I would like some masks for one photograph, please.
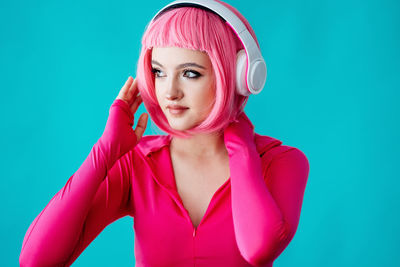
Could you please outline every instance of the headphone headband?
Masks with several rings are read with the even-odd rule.
[[[248,90],[253,94],[258,94],[262,89],[266,80],[266,71],[267,73],[266,65],[259,48],[256,42],[247,29],[245,25],[237,15],[233,13],[230,9],[218,2],[213,0],[194,0],[190,1],[178,0],[170,3],[160,10],[153,18],[151,22],[163,13],[171,9],[184,6],[188,6],[206,9],[220,16],[234,31],[244,46],[247,57],[248,68],[246,74],[246,81]]]

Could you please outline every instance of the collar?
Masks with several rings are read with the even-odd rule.
[[[148,136],[143,136],[139,142],[136,146],[145,156],[149,156],[150,154],[159,150],[165,146],[170,144],[172,137],[171,135],[146,135]],[[268,136],[260,135],[256,133],[254,139],[258,153],[260,154],[260,156],[270,149],[275,146],[281,145],[282,141],[272,137]]]
[[[159,150],[163,147],[170,144],[172,137],[171,135],[149,135],[145,136],[142,136],[141,140],[139,142],[136,146],[136,148],[140,150],[145,156],[149,156],[150,153],[155,152]]]
[[[170,144],[172,137],[171,135],[146,135],[141,138],[139,142],[136,146],[145,156],[149,156],[150,154],[159,150],[165,146]],[[255,133],[254,137],[254,141],[256,145],[257,151],[260,155],[260,156],[273,147],[281,145],[282,141],[272,137]]]

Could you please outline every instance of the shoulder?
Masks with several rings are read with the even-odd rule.
[[[270,164],[278,165],[282,167],[286,166],[287,167],[305,170],[308,172],[309,168],[309,162],[307,157],[303,151],[296,147],[283,144],[283,142],[275,138],[266,135],[262,135],[255,133],[255,143],[263,164],[264,170],[269,167]]]

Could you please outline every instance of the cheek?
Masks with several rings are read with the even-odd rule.
[[[214,83],[210,83],[212,84],[208,84],[207,90],[208,89],[205,93],[205,95],[204,97],[209,104],[209,106],[210,104],[211,106],[214,101],[216,96],[216,89]]]
[[[163,98],[162,93],[162,91],[158,88],[160,87],[155,84],[155,94],[158,102],[159,104],[163,103],[161,102]]]
[[[209,88],[209,89],[202,92],[197,96],[198,102],[197,100],[198,106],[203,112],[209,112],[213,107],[214,100],[215,98],[215,94],[213,89]]]

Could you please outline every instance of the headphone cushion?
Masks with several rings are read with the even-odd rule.
[[[247,56],[244,48],[237,53],[236,58],[236,92],[241,95],[242,95],[246,96],[251,94],[247,87],[246,77],[247,67]]]

